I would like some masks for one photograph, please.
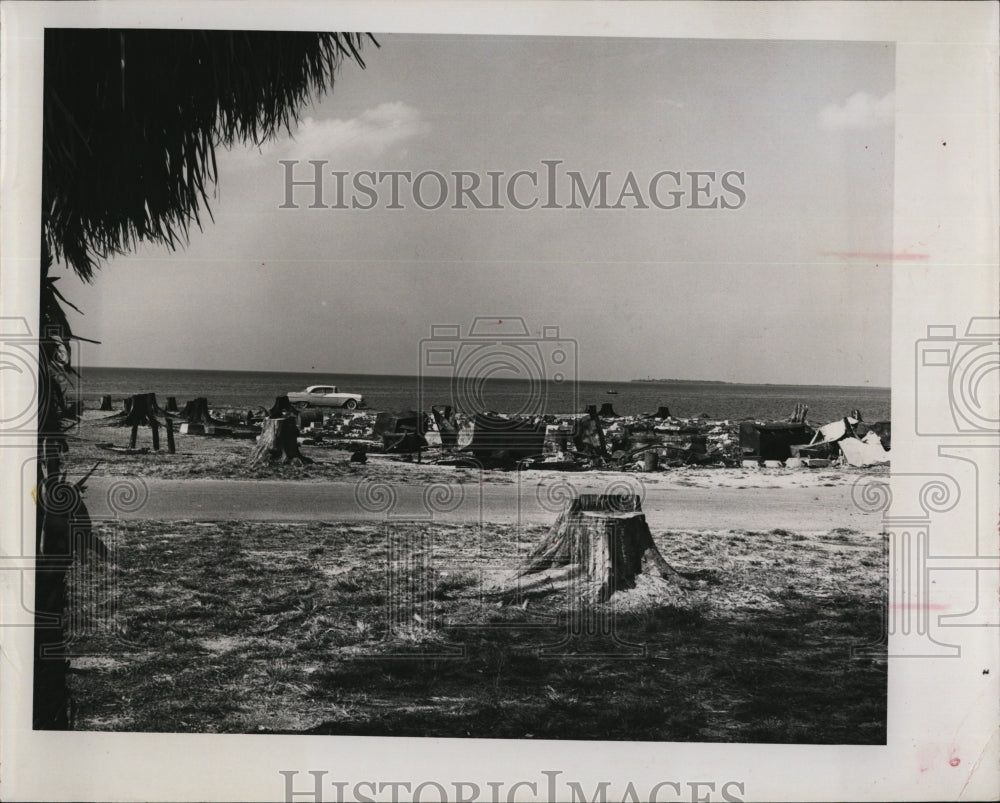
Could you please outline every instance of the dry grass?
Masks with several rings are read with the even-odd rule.
[[[555,597],[507,607],[479,593],[485,575],[513,566],[545,528],[520,531],[512,526],[396,524],[391,532],[405,547],[389,561],[387,529],[372,523],[140,522],[105,534],[117,551],[115,623],[102,626],[93,617],[107,601],[86,592],[100,579],[88,573],[73,588],[90,629],[74,641],[73,685],[77,729],[176,732],[246,732],[754,742],[885,743],[886,671],[884,662],[851,658],[851,648],[880,640],[886,591],[883,538],[842,529],[820,534],[785,532],[668,532],[655,535],[661,551],[674,566],[701,582],[684,607],[649,607],[615,617],[615,639],[574,637],[565,600]],[[404,606],[386,605],[391,576],[407,591]]]

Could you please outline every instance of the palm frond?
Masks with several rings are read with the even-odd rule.
[[[348,59],[364,67],[361,51],[365,39],[378,44],[370,35],[355,33],[77,29],[46,30],[43,152],[43,233],[53,256],[89,282],[100,260],[133,249],[139,241],[155,241],[174,249],[185,242],[192,224],[200,228],[217,180],[215,149],[238,143],[260,144],[293,127],[306,100],[331,89],[337,69]]]

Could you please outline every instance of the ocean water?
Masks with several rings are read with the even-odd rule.
[[[204,395],[212,407],[269,407],[277,396],[315,384],[336,384],[341,391],[362,393],[370,410],[428,409],[433,404],[448,404],[465,411],[488,410],[504,413],[561,414],[584,411],[588,405],[610,403],[615,412],[624,415],[655,411],[665,405],[677,417],[695,417],[704,413],[713,419],[786,419],[798,402],[809,406],[808,419],[817,424],[840,418],[857,407],[866,421],[890,420],[890,392],[889,388],[799,385],[762,385],[702,382],[587,382],[563,383],[497,378],[484,382],[436,377],[423,380],[415,376],[369,375],[325,375],[302,373],[83,367],[77,388],[88,408],[108,393],[118,408],[123,397],[153,391],[162,405],[168,396],[176,397],[179,404]]]

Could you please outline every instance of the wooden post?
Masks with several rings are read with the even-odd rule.
[[[129,444],[129,448],[133,450],[136,446],[138,429],[138,424],[133,424],[131,427],[131,431]]]
[[[175,446],[173,426],[172,420],[168,417],[166,420],[166,431],[167,449],[169,454],[175,454]]]
[[[151,418],[150,421],[150,425],[152,437],[153,450],[158,452],[160,447],[159,432],[159,424],[155,419]]]
[[[107,394],[101,396],[100,411],[113,411],[112,400],[111,395]]]

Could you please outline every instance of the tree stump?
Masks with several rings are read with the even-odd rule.
[[[663,603],[673,604],[683,599],[685,589],[690,585],[663,557],[654,543],[637,497],[625,495],[580,495],[559,517],[548,533],[543,537],[518,573],[521,594],[567,590],[588,602],[606,602],[617,592],[635,589],[641,580],[646,591]]]
[[[160,447],[159,435],[160,419],[165,414],[159,407],[154,393],[146,393],[142,394],[135,394],[125,399],[125,411],[123,425],[131,427],[129,448],[134,449],[136,445],[139,426],[150,426],[154,451],[158,451]]]
[[[268,418],[279,418],[288,413],[293,413],[297,410],[290,403],[287,395],[275,397],[275,403],[268,411]]]
[[[179,415],[190,423],[213,424],[217,423],[211,416],[209,411],[207,398],[203,397],[199,397],[187,403]]]
[[[165,410],[169,413],[178,413],[178,407],[176,397],[170,395],[167,399]]]
[[[298,430],[294,418],[284,417],[266,419],[260,436],[251,456],[250,465],[268,464],[278,461],[287,464],[302,465],[314,462],[300,453],[298,442]]]
[[[106,394],[101,396],[100,411],[113,411],[112,398],[110,394]]]

